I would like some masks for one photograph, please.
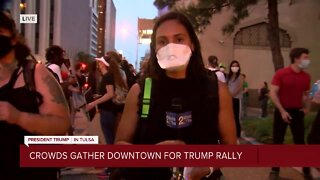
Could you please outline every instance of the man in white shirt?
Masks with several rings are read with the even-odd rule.
[[[217,77],[220,82],[226,83],[225,75],[220,71],[219,72],[218,62],[218,58],[216,56],[212,55],[208,57],[208,61],[209,65],[208,69],[211,71],[215,72],[215,73]]]
[[[64,59],[64,51],[61,47],[56,45],[52,45],[52,46],[46,49],[46,58],[48,62],[45,66],[51,70],[52,70],[53,74],[59,82],[60,84],[64,82],[63,81],[61,73],[61,67],[65,60]]]

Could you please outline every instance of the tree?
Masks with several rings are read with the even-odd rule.
[[[90,64],[92,61],[92,59],[90,55],[82,51],[80,52],[78,52],[76,56],[77,61],[80,62],[87,64]]]
[[[200,0],[196,3],[192,3],[186,7],[176,7],[175,5],[182,0],[155,0],[154,4],[159,10],[167,6],[171,9],[181,11],[188,16],[195,29],[198,33],[202,33],[208,24],[209,25],[213,15],[222,11],[223,7],[233,8],[233,15],[231,18],[230,22],[225,25],[222,30],[224,34],[230,34],[234,32],[235,28],[240,22],[240,21],[249,16],[248,7],[257,4],[259,0]],[[272,54],[272,58],[275,70],[277,70],[284,67],[284,61],[281,52],[280,40],[279,33],[280,31],[278,17],[278,4],[277,0],[267,0],[268,4],[268,17],[269,21],[267,31],[268,29],[268,38],[270,43],[270,47]],[[293,1],[291,0],[290,5]]]
[[[86,71],[87,71],[91,69],[93,68],[91,67],[95,65],[91,62],[93,62],[93,58],[90,56],[91,55],[86,53],[82,51],[80,53],[79,51],[76,55],[76,62],[74,63],[81,63],[86,65],[86,69],[85,67]]]

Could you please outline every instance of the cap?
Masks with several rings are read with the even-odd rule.
[[[95,58],[96,61],[99,61],[106,65],[108,67],[111,65],[103,58],[105,57],[101,57],[99,58]]]

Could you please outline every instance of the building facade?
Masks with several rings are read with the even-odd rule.
[[[37,54],[44,59],[45,53],[45,49],[52,45],[60,45],[65,49],[68,57],[74,59],[79,52],[83,52],[95,57],[98,52],[98,29],[99,25],[98,16],[98,0],[10,0],[7,6],[16,20],[18,29],[25,38],[27,43],[34,54]],[[19,24],[19,18],[20,14],[37,14],[38,23],[34,24]],[[105,38],[101,37],[103,43]],[[113,0],[105,0],[109,2]]]
[[[272,60],[272,56],[267,37],[267,32],[266,23],[268,22],[267,15],[268,12],[266,0],[262,0],[256,5],[249,7],[249,17],[240,22],[233,34],[229,35],[223,35],[221,28],[230,20],[232,13],[231,8],[226,8],[219,14],[215,14],[212,19],[211,23],[199,37],[202,48],[205,64],[209,55],[216,55],[223,64],[228,66],[233,59],[240,61],[242,72],[247,75],[247,79],[251,89],[259,89],[265,80],[270,83],[275,72]],[[310,57],[312,61],[310,67],[307,71],[311,74],[313,83],[316,79],[320,79],[320,73],[318,73],[320,68],[320,43],[319,45],[320,38],[319,34],[320,30],[320,1],[316,0],[297,0],[293,1],[287,0],[281,0],[278,5],[280,32],[280,37],[282,52],[286,66],[290,64],[289,53],[291,48],[298,47],[304,47],[310,50]]]
[[[110,50],[115,50],[115,40],[116,22],[116,9],[113,0],[106,0],[106,5],[105,24],[105,41],[104,39],[105,45],[105,49],[104,47],[105,52],[112,51]]]
[[[268,20],[267,16],[268,10],[266,0],[260,0],[257,5],[249,7],[249,12],[250,16],[240,22],[233,33],[229,35],[223,35],[222,30],[223,26],[229,22],[232,14],[232,9],[227,7],[219,14],[214,15],[209,26],[207,26],[203,33],[199,35],[204,62],[207,66],[207,56],[216,55],[219,59],[219,61],[229,68],[229,65],[232,60],[236,60],[240,62],[242,73],[246,74],[246,79],[249,84],[249,105],[259,107],[258,96],[258,90],[262,87],[264,80],[270,84],[275,73],[274,66],[272,60],[272,56],[267,36],[267,24]],[[281,0],[278,5],[280,36],[282,55],[284,59],[285,66],[289,66],[290,62],[289,53],[291,48],[298,47],[304,47],[310,49],[311,66],[305,71],[309,72],[312,78],[312,83],[319,79],[320,60],[320,36],[318,35],[320,31],[320,1],[316,0],[297,0],[293,1],[287,0]]]

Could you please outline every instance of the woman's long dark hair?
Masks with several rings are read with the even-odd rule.
[[[236,74],[236,76],[234,80],[234,81],[238,79],[241,73],[241,69],[240,64],[238,61],[234,60],[230,63],[229,69],[229,73],[227,79],[228,82],[230,82],[232,77],[234,74],[231,69],[232,65],[234,64],[238,64],[239,70]]]
[[[1,13],[0,11],[0,28],[2,28],[10,31],[11,35],[11,38],[17,38],[18,41],[14,47],[15,53],[15,57],[18,61],[18,64],[22,64],[26,63],[27,57],[30,56],[31,52],[31,51],[27,46],[25,43],[24,39],[19,35],[14,21],[7,12],[2,11]]]
[[[202,78],[206,77],[206,71],[204,66],[202,57],[201,53],[201,49],[199,41],[195,32],[192,25],[186,16],[181,13],[177,12],[170,12],[160,17],[156,22],[153,29],[153,33],[151,37],[150,52],[150,58],[149,63],[146,70],[146,77],[151,77],[155,79],[162,79],[166,76],[165,71],[159,65],[157,61],[155,46],[156,46],[156,37],[157,31],[160,25],[161,25],[165,22],[170,20],[174,20],[176,21],[185,27],[189,35],[194,48],[187,69],[186,77],[189,79],[195,79]]]
[[[120,72],[120,67],[118,63],[120,60],[121,62],[121,57],[115,52],[108,52],[108,54],[105,58],[105,60],[109,63],[108,72],[109,73],[113,76],[116,86],[117,85],[123,88],[128,88],[126,83],[122,77],[122,76]]]

